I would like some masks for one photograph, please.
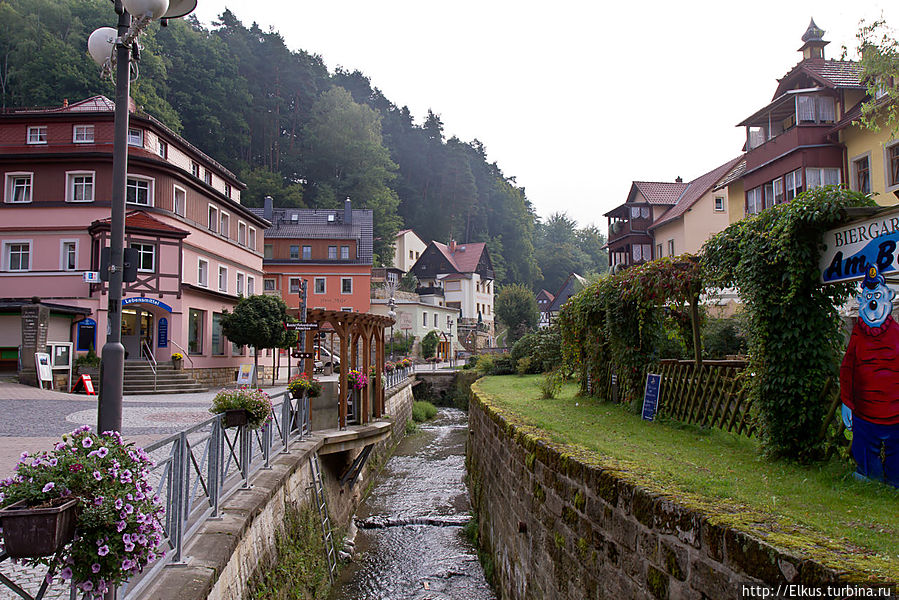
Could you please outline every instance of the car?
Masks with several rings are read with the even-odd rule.
[[[339,372],[340,366],[340,361],[339,357],[332,354],[326,347],[317,345],[314,348],[316,358],[315,361],[315,367],[322,370],[327,367],[332,367],[335,372]]]

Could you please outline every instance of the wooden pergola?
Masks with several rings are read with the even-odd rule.
[[[347,412],[350,390],[348,384],[348,370],[357,368],[368,377],[372,363],[372,344],[374,344],[374,356],[375,376],[369,378],[369,386],[363,390],[359,418],[360,425],[369,422],[371,416],[377,419],[383,416],[385,399],[382,378],[385,359],[385,346],[384,329],[394,324],[395,320],[387,316],[365,313],[313,309],[307,311],[306,322],[322,324],[328,323],[340,340],[340,370],[338,388],[338,427],[345,428],[347,424]],[[305,352],[314,353],[314,335],[305,335]],[[313,359],[306,358],[305,371],[312,374],[314,367]],[[370,403],[372,385],[374,390],[373,408]],[[358,350],[360,339],[362,343],[361,354]]]

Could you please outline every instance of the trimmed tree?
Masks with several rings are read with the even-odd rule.
[[[519,284],[504,285],[496,298],[495,311],[497,316],[508,328],[507,345],[511,346],[520,338],[529,331],[535,329],[539,318],[537,303],[534,294],[526,286]]]
[[[240,345],[248,345],[254,347],[254,374],[253,385],[256,386],[258,377],[258,354],[260,348],[281,348],[287,346],[292,332],[288,332],[283,325],[289,320],[287,306],[279,296],[253,295],[239,300],[232,313],[225,312],[222,318],[222,333],[233,343]]]
[[[427,359],[434,356],[439,340],[439,336],[437,330],[432,330],[424,336],[421,342],[421,349],[423,358]]]

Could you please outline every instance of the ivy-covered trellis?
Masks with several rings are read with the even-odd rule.
[[[765,455],[808,462],[821,456],[821,428],[827,408],[823,396],[829,377],[835,383],[844,342],[837,308],[849,298],[853,284],[820,286],[818,266],[823,232],[846,220],[849,207],[874,206],[873,199],[837,186],[814,189],[789,202],[738,221],[706,242],[699,259],[687,256],[659,259],[597,281],[570,299],[559,317],[567,360],[581,373],[584,388],[587,374],[602,384],[609,364],[615,365],[624,402],[634,401],[642,390],[642,374],[656,361],[662,321],[666,314],[692,333],[695,361],[700,363],[697,299],[704,288],[737,288],[748,317],[749,358],[747,383],[757,432]]]

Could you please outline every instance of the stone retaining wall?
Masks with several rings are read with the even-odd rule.
[[[613,470],[579,462],[551,444],[515,427],[500,411],[479,397],[475,384],[470,404],[468,457],[470,493],[479,523],[480,540],[494,563],[496,583],[504,600],[543,598],[711,599],[720,600],[741,598],[741,583],[760,582],[775,586],[782,583],[826,583],[849,577],[811,560],[791,555],[753,536],[714,522],[713,518],[669,498],[644,490]]]

